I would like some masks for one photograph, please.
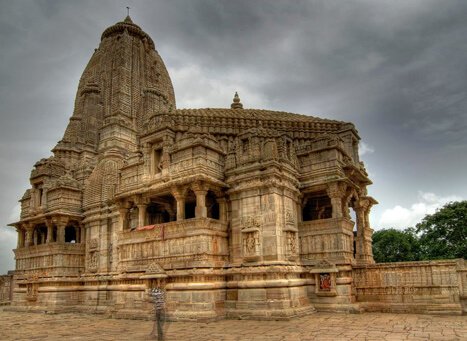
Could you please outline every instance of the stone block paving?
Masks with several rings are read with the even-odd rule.
[[[276,341],[343,340],[467,340],[467,316],[445,316],[371,313],[357,314],[342,314],[318,313],[287,321],[224,320],[206,323],[188,322],[168,322],[166,341],[177,340],[236,341],[240,340],[257,341]],[[91,340],[95,341],[120,340],[151,340],[149,334],[152,328],[152,321],[147,321],[106,318],[98,315],[23,313],[0,311],[0,340]]]

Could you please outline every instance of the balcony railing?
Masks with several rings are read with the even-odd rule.
[[[18,274],[23,274],[34,273],[39,276],[43,277],[61,275],[61,276],[78,274],[84,267],[85,244],[75,243],[56,243],[51,243],[36,245],[15,249],[16,267]]]
[[[205,266],[215,266],[224,264],[228,258],[227,227],[227,223],[218,220],[207,218],[194,218],[184,220],[155,225],[153,229],[127,231],[121,232],[119,240],[119,265],[121,271],[145,271],[151,263],[164,264],[165,268],[175,268]]]

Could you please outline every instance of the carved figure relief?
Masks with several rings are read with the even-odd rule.
[[[319,276],[320,284],[319,282],[320,290],[325,291],[330,291],[331,289],[331,277],[330,273],[320,273]]]
[[[292,210],[291,209],[287,209],[285,213],[285,221],[287,225],[295,225],[295,218]]]
[[[251,232],[247,232],[243,234],[243,252],[244,256],[254,256],[259,255],[259,244],[260,246],[259,237],[259,232],[257,231],[253,231]]]
[[[89,241],[89,249],[92,250],[96,250],[98,248],[99,240],[96,238],[94,238]]]
[[[88,270],[91,272],[96,272],[98,267],[98,257],[99,253],[98,251],[94,251],[89,254],[88,263]]]
[[[28,284],[27,287],[26,299],[29,301],[35,301],[37,300],[37,296],[38,286],[37,284]]]

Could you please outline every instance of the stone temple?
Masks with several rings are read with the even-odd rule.
[[[12,223],[18,233],[18,244],[15,250],[16,270],[3,278],[10,289],[10,310],[103,313],[114,317],[148,318],[152,316],[148,290],[164,277],[166,285],[168,314],[172,320],[202,320],[222,318],[287,318],[317,311],[393,311],[461,313],[467,290],[467,275],[463,260],[382,264],[374,264],[372,253],[372,231],[369,220],[370,208],[377,202],[366,193],[371,182],[358,154],[359,136],[353,124],[291,113],[245,108],[236,93],[229,108],[177,109],[174,91],[169,74],[150,36],[128,18],[106,29],[79,82],[73,114],[62,138],[52,150],[53,156],[36,162],[30,176],[31,187],[22,196],[20,221]]]

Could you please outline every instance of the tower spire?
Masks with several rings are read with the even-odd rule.
[[[233,103],[231,104],[231,108],[234,109],[243,109],[243,105],[240,101],[240,99],[237,92],[236,91],[233,99]]]

